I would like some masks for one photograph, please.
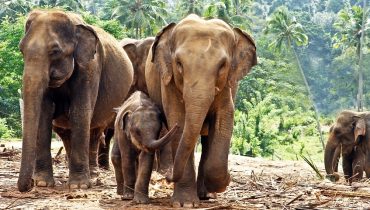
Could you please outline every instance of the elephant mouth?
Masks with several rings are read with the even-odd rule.
[[[57,88],[61,86],[68,78],[66,77],[62,78],[58,79],[60,78],[54,78],[49,81],[49,87],[52,88]]]
[[[67,75],[63,76],[53,76],[50,78],[49,85],[50,88],[57,88],[61,86],[61,85],[65,83],[65,81],[69,79],[71,76],[73,72],[74,71],[69,71]]]

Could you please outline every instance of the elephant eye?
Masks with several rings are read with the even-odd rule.
[[[62,50],[58,47],[56,47],[52,48],[49,52],[49,56],[54,57],[56,57],[62,54]]]
[[[183,67],[181,61],[177,60],[176,63],[177,69],[181,75],[182,73],[183,75]]]

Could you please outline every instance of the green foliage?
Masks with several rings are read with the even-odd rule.
[[[21,84],[23,65],[23,59],[18,47],[20,40],[23,35],[25,18],[24,16],[19,16],[13,21],[6,16],[0,24],[0,78],[2,78],[0,81],[0,118],[5,119],[7,126],[10,130],[9,132],[13,135],[20,136],[21,134],[20,112],[19,107],[19,91],[21,88]]]
[[[88,23],[99,27],[103,29],[107,32],[114,36],[115,38],[119,40],[124,38],[127,37],[126,33],[127,33],[122,25],[116,20],[102,20],[95,16],[87,12],[84,12],[82,15],[84,20]]]
[[[8,127],[6,120],[7,119],[0,118],[0,139],[6,139],[10,138],[14,136],[14,131]]]

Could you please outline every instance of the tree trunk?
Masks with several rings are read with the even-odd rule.
[[[309,98],[311,102],[315,112],[315,116],[318,132],[319,132],[320,140],[322,144],[323,149],[325,149],[325,146],[322,134],[321,127],[319,120],[319,114],[316,106],[314,102],[312,93],[311,92],[307,81],[302,68],[296,52],[293,45],[292,44],[290,45],[292,49],[298,65],[300,72],[305,84],[307,91],[309,95]]]
[[[359,70],[359,75],[357,101],[357,107],[358,111],[363,111],[363,104],[364,100],[363,95],[363,53],[362,49],[364,41],[365,36],[364,35],[364,28],[366,16],[366,4],[367,0],[364,0],[363,7],[363,15],[362,20],[361,33],[360,42],[358,46],[357,52],[359,60],[358,64]]]

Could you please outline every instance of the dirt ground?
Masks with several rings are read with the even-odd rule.
[[[233,179],[225,193],[218,193],[218,198],[200,202],[199,209],[303,209],[320,208],[324,209],[333,208],[370,208],[370,182],[366,181],[349,185],[342,179],[336,184],[318,179],[311,168],[304,161],[274,161],[258,158],[253,158],[230,155],[229,162],[229,168]],[[172,209],[170,205],[170,198],[172,191],[172,185],[167,183],[161,174],[153,172],[150,188],[150,196],[153,202],[148,205],[139,205],[129,201],[123,201],[115,193],[116,188],[114,175],[113,171],[100,171],[99,178],[94,180],[94,186],[88,190],[76,190],[70,191],[64,187],[67,180],[68,171],[65,164],[64,151],[54,159],[54,175],[56,183],[56,188],[35,188],[27,193],[21,193],[17,191],[16,185],[20,164],[20,142],[16,143],[0,143],[0,209],[76,209],[80,208],[89,209]],[[61,142],[53,142],[53,158],[61,146]],[[323,163],[318,163],[319,170],[324,174]]]

